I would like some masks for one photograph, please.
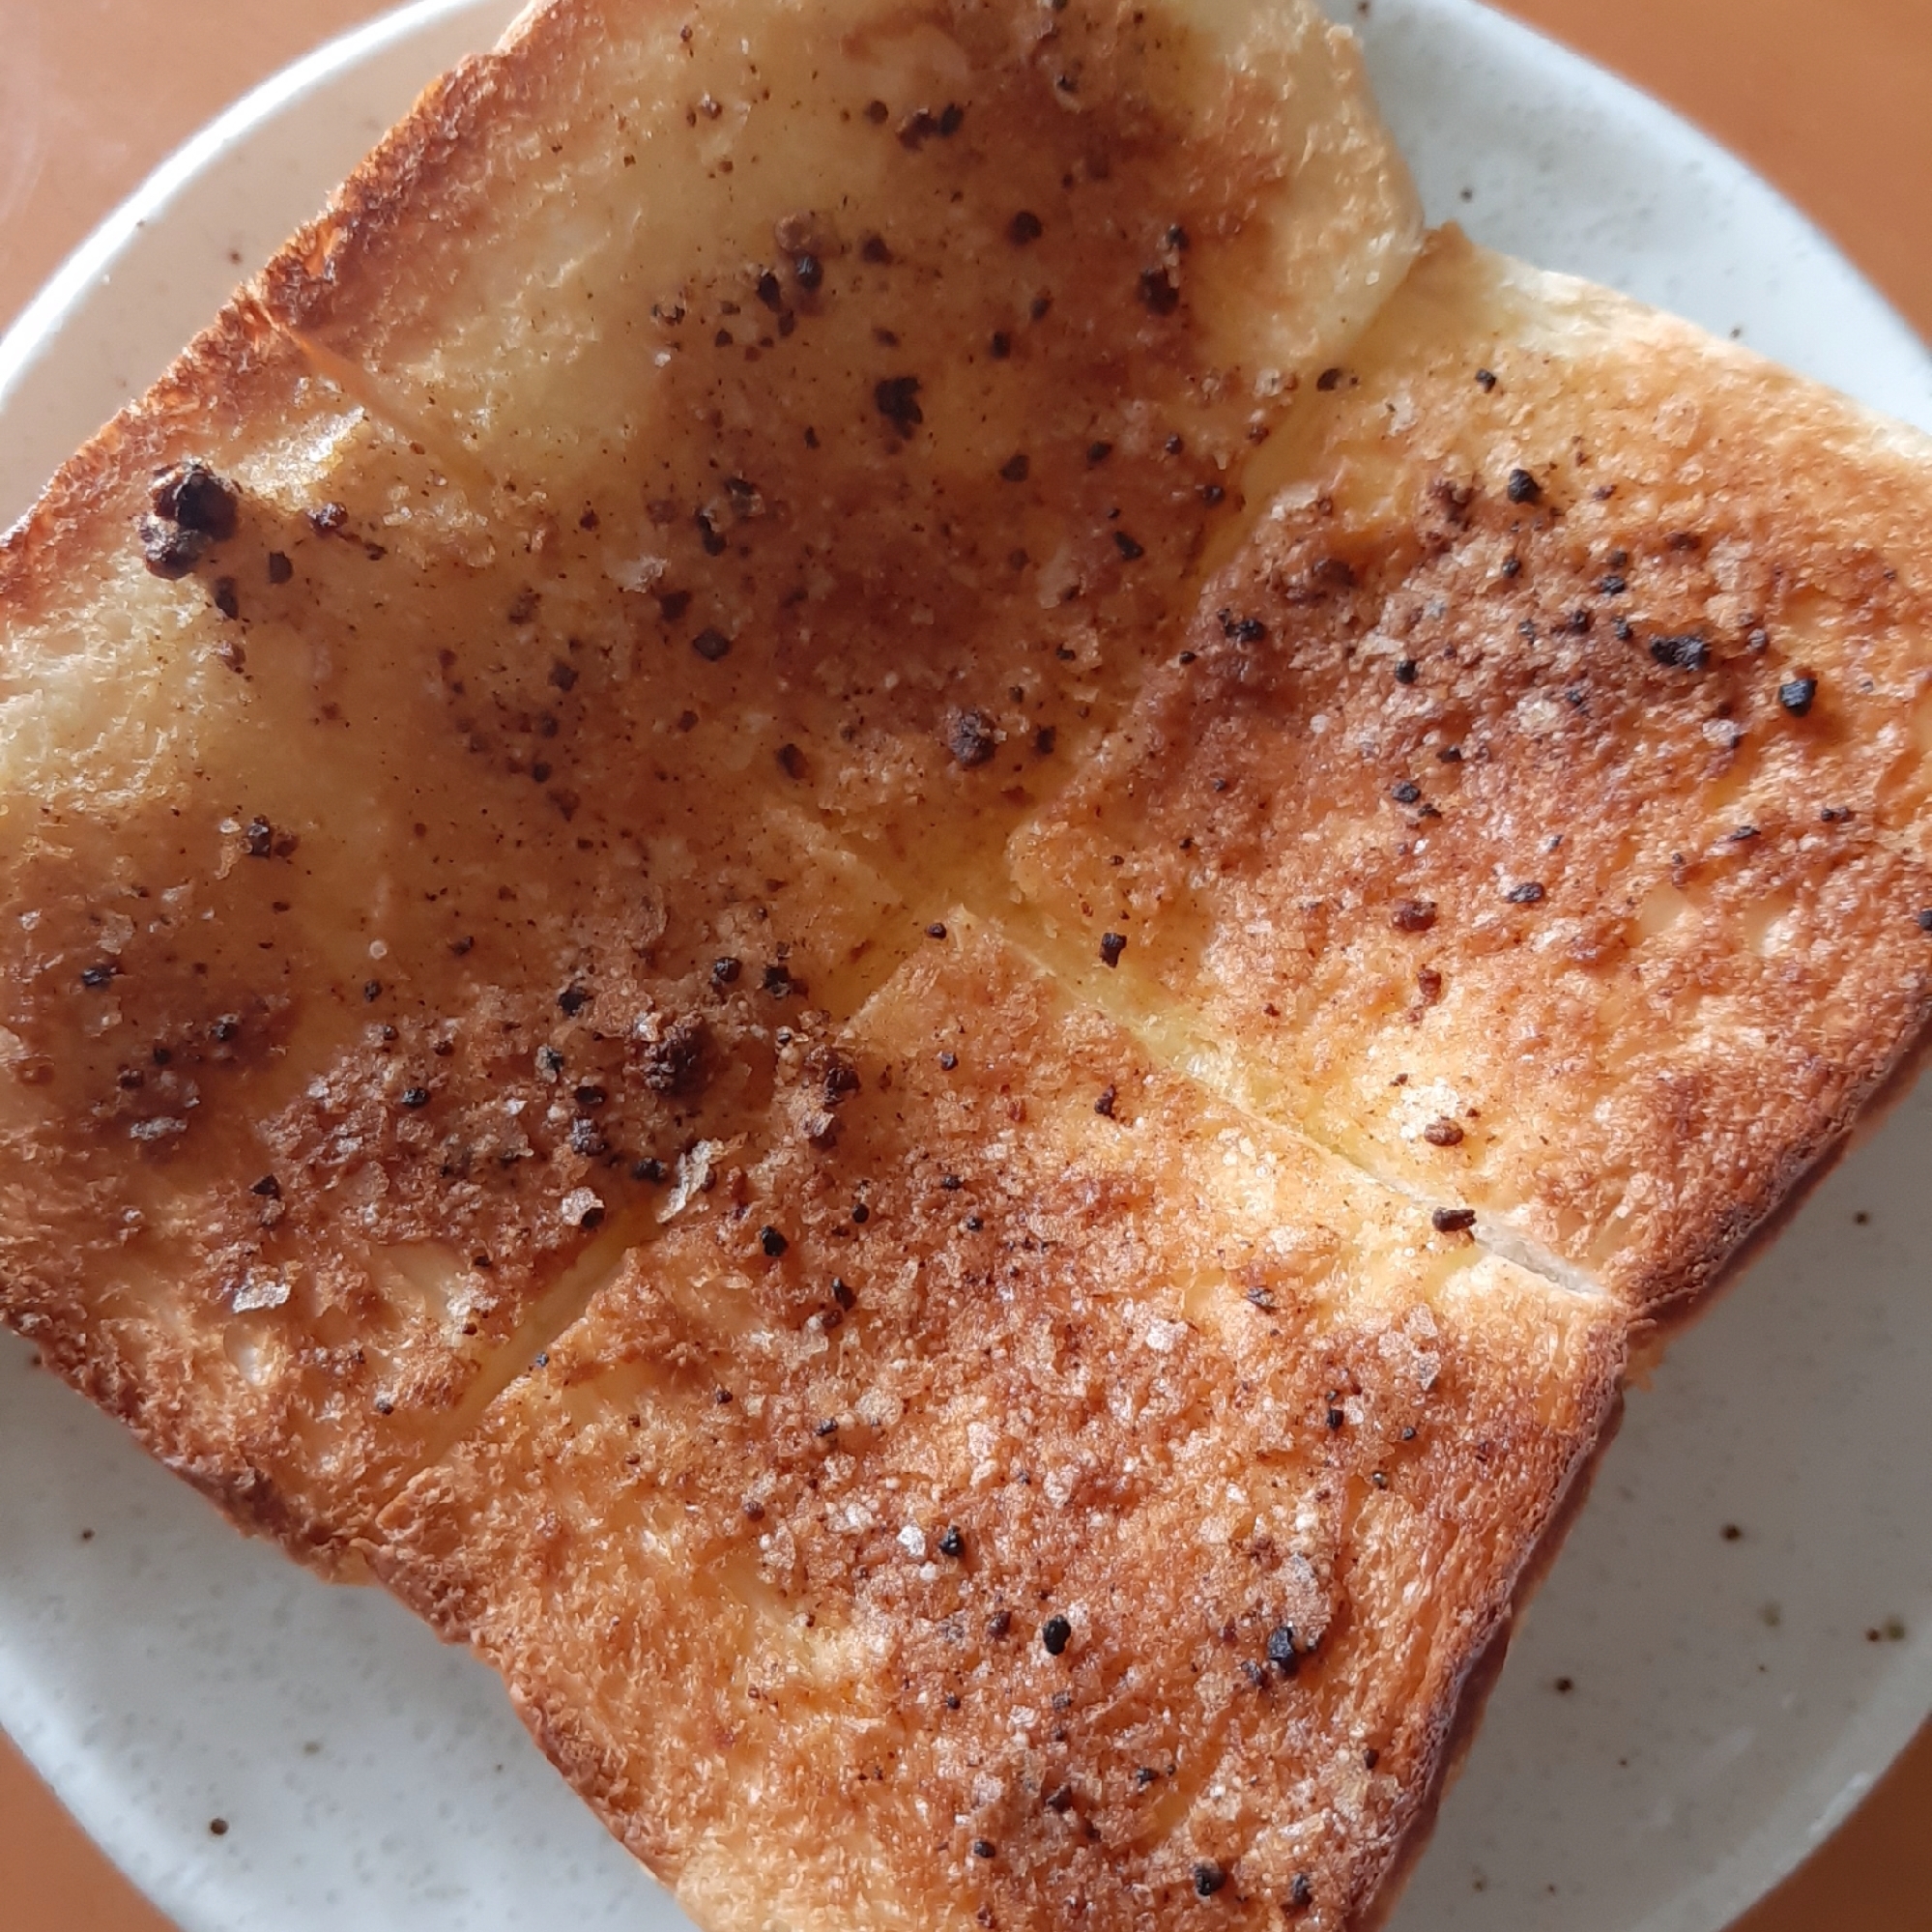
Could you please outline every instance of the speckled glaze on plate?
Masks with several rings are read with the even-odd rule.
[[[1589,1505],[1517,1638],[1475,1749],[1396,1919],[1396,1932],[1714,1932],[1775,1881],[1855,1804],[1932,1706],[1932,1497],[1923,1450],[1932,1365],[1932,1087],[1910,1099],[1821,1187],[1778,1243],[1636,1394]],[[536,1756],[492,1678],[375,1593],[329,1590],[240,1538],[10,1341],[0,1345],[0,1719],[128,1873],[190,1932],[470,1932],[605,1924],[675,1932],[683,1921]],[[1481,240],[1657,301],[1929,428],[1932,366],[1907,331],[1802,216],[1683,124],[1606,75],[1465,0],[1335,1],[1365,35],[1379,91],[1437,218],[1460,218]],[[269,84],[185,150],[87,245],[0,345],[0,521],[14,515],[65,453],[159,371],[237,277],[307,214],[432,74],[501,31],[510,0],[429,0],[339,43]]]

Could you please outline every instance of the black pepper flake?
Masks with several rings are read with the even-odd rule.
[[[950,726],[947,738],[948,748],[960,766],[970,769],[983,765],[995,758],[998,742],[997,730],[994,720],[983,711],[972,709],[957,713]]]
[[[1801,718],[1806,716],[1812,707],[1818,688],[1817,678],[1807,675],[1802,675],[1781,683],[1778,693],[1778,701],[1783,709],[1793,716]]]
[[[1437,1232],[1447,1234],[1465,1233],[1474,1227],[1477,1218],[1475,1211],[1467,1208],[1446,1208],[1438,1207],[1431,1212],[1431,1225]]]
[[[1604,577],[1600,584],[1600,592],[1607,596],[1620,596],[1626,594],[1629,587],[1627,579],[1623,575],[1613,573]]]
[[[841,1311],[850,1312],[856,1306],[856,1296],[851,1287],[841,1278],[834,1278],[830,1285],[830,1291],[834,1302]]]
[[[1331,1406],[1326,1413],[1326,1422],[1330,1431],[1339,1431],[1346,1422],[1345,1412],[1339,1407]]]
[[[1219,505],[1226,499],[1226,489],[1218,483],[1211,482],[1202,486],[1199,494],[1204,504],[1211,507]]]
[[[1649,647],[1653,659],[1661,666],[1697,672],[1706,669],[1710,658],[1710,646],[1701,635],[1687,634],[1654,638]]]
[[[706,662],[715,663],[723,660],[729,653],[732,648],[731,641],[723,632],[714,627],[706,626],[692,639],[692,648],[699,656]]]
[[[713,985],[722,987],[735,984],[741,976],[742,965],[738,958],[727,956],[713,960],[709,973]]]
[[[1046,1620],[1041,1629],[1041,1641],[1050,1656],[1059,1657],[1066,1651],[1073,1633],[1071,1623],[1063,1616],[1057,1614]]]
[[[1043,726],[1034,733],[1033,746],[1036,754],[1043,757],[1050,756],[1054,752],[1057,739],[1057,728],[1053,726]]]
[[[822,261],[813,253],[803,252],[793,259],[793,271],[794,278],[800,287],[808,293],[814,292],[822,286],[823,278]]]
[[[965,1553],[965,1540],[958,1526],[948,1526],[938,1538],[937,1546],[939,1554],[950,1559],[960,1559]]]
[[[1113,541],[1123,561],[1134,562],[1145,556],[1144,547],[1127,533],[1116,531],[1113,534]]]
[[[926,927],[925,932],[927,937],[936,940],[944,940],[947,936],[947,929],[942,922],[933,922]]]
[[[946,1052],[938,1054],[938,1064],[942,1071],[950,1072],[956,1070],[959,1064],[958,1055],[950,1052]]]
[[[90,990],[100,990],[109,985],[121,970],[117,964],[105,963],[92,966],[82,971],[80,977],[83,987]]]
[[[1390,796],[1396,803],[1405,806],[1413,806],[1420,802],[1423,794],[1420,787],[1411,780],[1402,780],[1390,787]]]
[[[571,1123],[568,1139],[572,1152],[587,1159],[596,1159],[609,1151],[608,1140],[596,1123],[589,1118],[579,1117]]]
[[[1306,1910],[1312,1902],[1312,1882],[1308,1874],[1295,1874],[1291,1882],[1288,1900],[1289,1907],[1297,1911]]]
[[[964,1185],[963,1179],[959,1174],[949,1173],[941,1177],[940,1185],[943,1190],[949,1192],[956,1192],[961,1190]]]
[[[222,616],[231,620],[239,620],[241,614],[238,581],[232,576],[224,576],[216,580],[211,590],[211,600]]]
[[[797,988],[786,965],[773,963],[765,966],[762,974],[762,990],[772,996],[781,999],[791,996]]]
[[[908,436],[913,427],[923,422],[923,413],[916,399],[923,385],[918,377],[909,375],[883,379],[876,384],[874,391],[875,402],[879,414],[888,419],[901,436]]]
[[[1427,1142],[1441,1149],[1460,1145],[1466,1137],[1463,1128],[1454,1120],[1444,1117],[1431,1121],[1424,1130],[1424,1138]]]
[[[1509,904],[1523,906],[1539,904],[1546,897],[1545,889],[1542,883],[1535,881],[1525,881],[1509,889],[1505,896]]]
[[[1114,1086],[1110,1085],[1104,1089],[1094,1105],[1094,1110],[1100,1116],[1110,1119],[1114,1117],[1118,1092]]]
[[[1022,210],[1013,216],[1007,227],[1007,237],[1015,245],[1024,246],[1039,239],[1045,230],[1041,219],[1031,211]]]
[[[1260,620],[1252,617],[1236,618],[1229,609],[1223,609],[1217,614],[1224,635],[1232,641],[1243,644],[1253,644],[1265,641],[1268,636],[1267,626]]]
[[[990,1840],[982,1838],[973,1841],[971,1849],[973,1857],[983,1860],[992,1860],[997,1856],[996,1846]]]
[[[273,855],[274,842],[273,828],[268,821],[258,816],[246,825],[243,834],[244,851],[247,857],[267,859]]]
[[[1344,371],[1341,368],[1332,366],[1322,371],[1317,378],[1316,386],[1318,392],[1329,393],[1335,391],[1342,382]]]
[[[1223,1889],[1226,1882],[1226,1875],[1223,1867],[1212,1861],[1201,1861],[1195,1865],[1193,1873],[1194,1888],[1197,1896],[1203,1898],[1211,1897]]]
[[[778,1258],[788,1251],[790,1244],[786,1236],[774,1226],[768,1225],[761,1228],[759,1238],[762,1251],[767,1257]]]
[[[1000,467],[999,474],[1003,480],[1016,483],[1025,481],[1030,474],[1030,459],[1024,452],[1018,452],[1011,456]]]
[[[1917,922],[1920,929],[1928,933],[1932,933],[1932,908],[1917,913]]]
[[[765,270],[759,275],[755,291],[758,301],[774,314],[783,309],[784,300],[782,287],[775,274]]]
[[[1509,502],[1518,505],[1532,505],[1540,501],[1543,495],[1543,487],[1535,476],[1525,469],[1517,468],[1511,472],[1506,486]]]
[[[365,1003],[373,1003],[380,998],[384,989],[380,981],[372,979],[365,982],[362,988],[362,994]]]
[[[575,1017],[591,1002],[592,995],[589,990],[581,986],[574,985],[565,989],[558,997],[557,1003],[561,1011],[567,1017]]]
[[[431,1095],[428,1089],[418,1086],[414,1086],[404,1090],[401,1096],[401,1103],[405,1108],[416,1110],[425,1107],[430,1103]]]
[[[865,1203],[861,1202],[855,1204],[851,1210],[851,1219],[854,1225],[865,1225],[871,1219],[871,1211]]]
[[[249,1192],[256,1197],[273,1200],[281,1198],[281,1191],[278,1181],[274,1175],[266,1175],[251,1186]]]
[[[668,1169],[663,1162],[653,1157],[641,1160],[635,1163],[630,1170],[632,1179],[640,1183],[660,1184],[668,1177]]]
[[[1140,300],[1153,314],[1165,317],[1174,313],[1180,303],[1180,291],[1168,268],[1143,269],[1139,279]]]
[[[807,764],[804,754],[796,744],[789,742],[780,747],[776,755],[779,766],[789,778],[794,781],[801,781],[807,776]]]
[[[1435,902],[1405,899],[1397,903],[1391,911],[1391,922],[1398,931],[1412,934],[1428,932],[1436,922],[1438,910]]]
[[[1416,660],[1404,658],[1397,663],[1394,674],[1398,684],[1411,686],[1415,684],[1419,674],[1419,667]]]
[[[1492,371],[1485,368],[1477,370],[1475,378],[1478,385],[1486,392],[1493,391],[1497,385],[1498,379]]]
[[[1440,748],[1436,754],[1438,763],[1448,765],[1457,764],[1463,762],[1464,755],[1460,746],[1451,745]]]
[[[657,1094],[683,1094],[701,1086],[707,1034],[702,1020],[686,1018],[670,1026],[663,1038],[649,1047],[643,1058],[643,1077],[647,1087]]]
[[[1126,937],[1110,932],[1102,936],[1099,945],[1099,955],[1104,966],[1110,969],[1116,967],[1128,945]]]
[[[1073,1806],[1074,1793],[1070,1785],[1062,1784],[1046,1793],[1043,1802],[1045,1807],[1058,1814],[1065,1814]]]

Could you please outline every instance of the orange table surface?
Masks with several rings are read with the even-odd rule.
[[[1932,3],[1913,0],[1514,0],[1509,10],[1637,81],[1704,126],[1807,209],[1928,337],[1932,328]],[[382,11],[387,0],[0,0],[0,330],[7,326],[65,255],[155,163],[246,87],[328,37]],[[1838,1835],[1738,1925],[1735,1932],[1921,1932],[1932,1923],[1932,1728],[1928,1730]],[[0,1920],[14,1932],[168,1932],[164,1920],[134,1894],[0,1738]]]

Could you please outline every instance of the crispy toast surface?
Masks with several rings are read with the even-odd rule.
[[[1427,1200],[1482,1214],[1485,1236],[1569,1279],[1606,1284],[1650,1314],[1692,1303],[1912,1048],[1932,996],[1931,883],[1920,857],[1925,620],[1918,523],[1929,454],[1924,443],[1736,349],[1605,292],[1501,260],[1450,232],[1435,238],[1399,296],[1266,461],[1283,483],[1103,756],[1014,841],[1014,871],[1065,959],[1109,1001],[1165,1037],[1167,1052]],[[1126,941],[1113,973],[1093,963],[1104,930]]]
[[[439,86],[164,382],[77,456],[0,550],[4,716],[0,1313],[237,1518],[330,1572],[376,1574],[501,1669],[539,1743],[706,1927],[1169,1922],[1195,1911],[1340,1929],[1385,1913],[1509,1629],[1613,1419],[1630,1341],[1706,1289],[1912,1046],[1926,1007],[1921,446],[1798,381],[1618,299],[1431,238],[1343,36],[1307,8],[550,3]]]
[[[0,557],[14,688],[7,738],[14,1055],[6,1311],[60,1367],[231,1509],[329,1567],[347,1562],[380,1502],[456,1434],[641,1237],[678,1154],[767,1098],[775,1030],[793,1014],[849,1015],[918,932],[887,874],[932,893],[942,849],[987,852],[1131,689],[1141,642],[1184,587],[1211,521],[1239,513],[1235,459],[1283,404],[1283,360],[1336,354],[1414,252],[1414,199],[1361,91],[1352,43],[1300,10],[1107,16],[1062,47],[1030,13],[966,10],[953,25],[854,8],[666,12],[569,4],[532,13],[506,45],[446,82],[166,381],[68,468]]]

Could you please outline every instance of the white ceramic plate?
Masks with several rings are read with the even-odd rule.
[[[1780,1877],[1854,1805],[1932,1706],[1932,1495],[1923,1448],[1932,1375],[1932,1089],[1912,1100],[1820,1191],[1773,1251],[1636,1396],[1585,1514],[1516,1643],[1476,1749],[1399,1917],[1403,1932],[1713,1932]],[[680,1920],[526,1743],[493,1679],[376,1594],[328,1590],[247,1543],[10,1342],[0,1347],[0,1719],[125,1869],[190,1931],[476,1932],[612,1924],[675,1932]],[[1787,204],[1680,122],[1598,71],[1464,0],[1336,2],[1365,31],[1380,93],[1437,217],[1457,216],[1483,240],[1657,300],[1918,423],[1932,427],[1932,365],[1880,300]],[[0,522],[122,398],[147,384],[238,277],[304,216],[432,74],[501,30],[510,0],[429,0],[326,50],[249,99],[180,156],[94,239],[0,346]]]

